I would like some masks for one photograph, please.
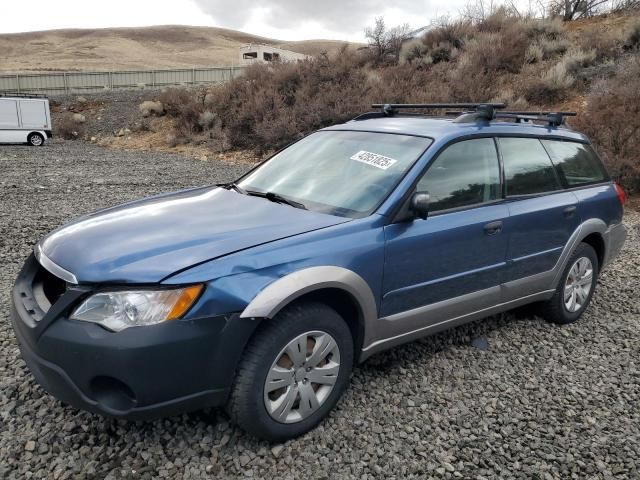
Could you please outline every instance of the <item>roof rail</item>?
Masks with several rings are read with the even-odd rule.
[[[439,110],[452,108],[459,109],[471,109],[475,112],[479,112],[481,117],[490,119],[495,116],[495,110],[505,108],[505,104],[501,103],[430,103],[426,104],[372,104],[372,108],[381,109],[376,112],[371,112],[363,113],[352,120],[364,120],[373,118],[390,117],[395,115],[398,111],[403,109],[420,110]],[[421,115],[421,113],[408,113],[405,115]]]
[[[520,123],[523,121],[540,122],[544,122],[551,127],[557,127],[562,126],[565,122],[566,117],[573,116],[577,116],[576,112],[500,112],[496,118],[514,119],[516,123]]]
[[[391,116],[401,109],[443,109],[452,108],[477,110],[489,107],[495,109],[504,109],[506,104],[500,103],[488,103],[439,103],[417,104],[373,104],[372,108],[382,109],[383,113],[388,116]]]
[[[23,93],[0,92],[0,97],[4,97],[25,98],[39,98],[44,99],[48,98],[46,94],[24,93]]]
[[[494,119],[513,119],[517,124],[523,121],[536,122],[544,122],[553,127],[564,125],[566,117],[577,116],[576,112],[562,111],[500,111],[495,114]],[[474,120],[473,118],[467,118],[469,114],[475,112],[451,111],[447,111],[446,115],[454,115],[458,117],[453,122],[460,123],[465,123]]]

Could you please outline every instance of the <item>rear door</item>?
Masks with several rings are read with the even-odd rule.
[[[19,129],[18,104],[17,100],[11,99],[6,99],[0,98],[0,129]]]
[[[20,100],[19,103],[20,115],[23,129],[36,129],[41,130],[50,128],[47,116],[46,103],[41,100]]]
[[[417,185],[416,191],[429,193],[431,200],[429,217],[425,220],[418,218],[385,226],[385,260],[381,316],[387,317],[417,309],[429,312],[422,318],[389,322],[390,335],[426,326],[498,303],[502,276],[506,263],[507,236],[503,230],[503,223],[508,215],[508,209],[501,197],[500,167],[494,140],[490,138],[478,138],[455,143],[449,146],[433,161]]]
[[[540,291],[540,282],[518,282],[518,288],[509,288],[509,283],[539,274],[553,269],[570,237],[580,223],[577,195],[564,189],[560,178],[540,140],[535,138],[510,138],[498,138],[504,171],[505,191],[509,213],[508,223],[509,239],[508,255],[509,263],[505,279],[505,301]]]

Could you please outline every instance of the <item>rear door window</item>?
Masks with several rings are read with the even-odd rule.
[[[481,138],[458,142],[446,148],[434,161],[417,185],[417,191],[429,193],[431,210],[436,211],[457,208],[489,202],[499,199],[501,195],[499,163],[494,142],[492,138]]]
[[[549,153],[561,176],[565,179],[567,186],[572,187],[602,182],[609,179],[607,174],[602,164],[591,147],[587,145],[573,142],[552,140],[542,140],[543,144]]]
[[[552,163],[547,153],[539,140],[534,138],[498,138],[503,161],[507,196],[539,194],[559,190],[561,187]]]

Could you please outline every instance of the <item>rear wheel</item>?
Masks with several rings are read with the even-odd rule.
[[[599,267],[597,254],[591,246],[585,243],[580,243],[569,260],[553,297],[542,305],[541,315],[550,322],[561,324],[568,324],[577,321],[589,304],[595,289]]]
[[[29,145],[34,146],[42,146],[44,143],[44,137],[40,134],[35,132],[30,134],[29,135],[27,139]]]
[[[232,419],[247,432],[270,441],[283,441],[300,435],[314,428],[333,408],[348,385],[353,363],[353,343],[349,327],[336,311],[321,303],[310,302],[289,306],[271,320],[266,320],[249,344],[240,365],[227,408]]]

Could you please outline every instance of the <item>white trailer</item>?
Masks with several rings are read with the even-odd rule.
[[[34,146],[42,146],[52,135],[52,131],[49,99],[42,95],[15,94],[7,95],[0,94],[0,143],[24,143]]]

